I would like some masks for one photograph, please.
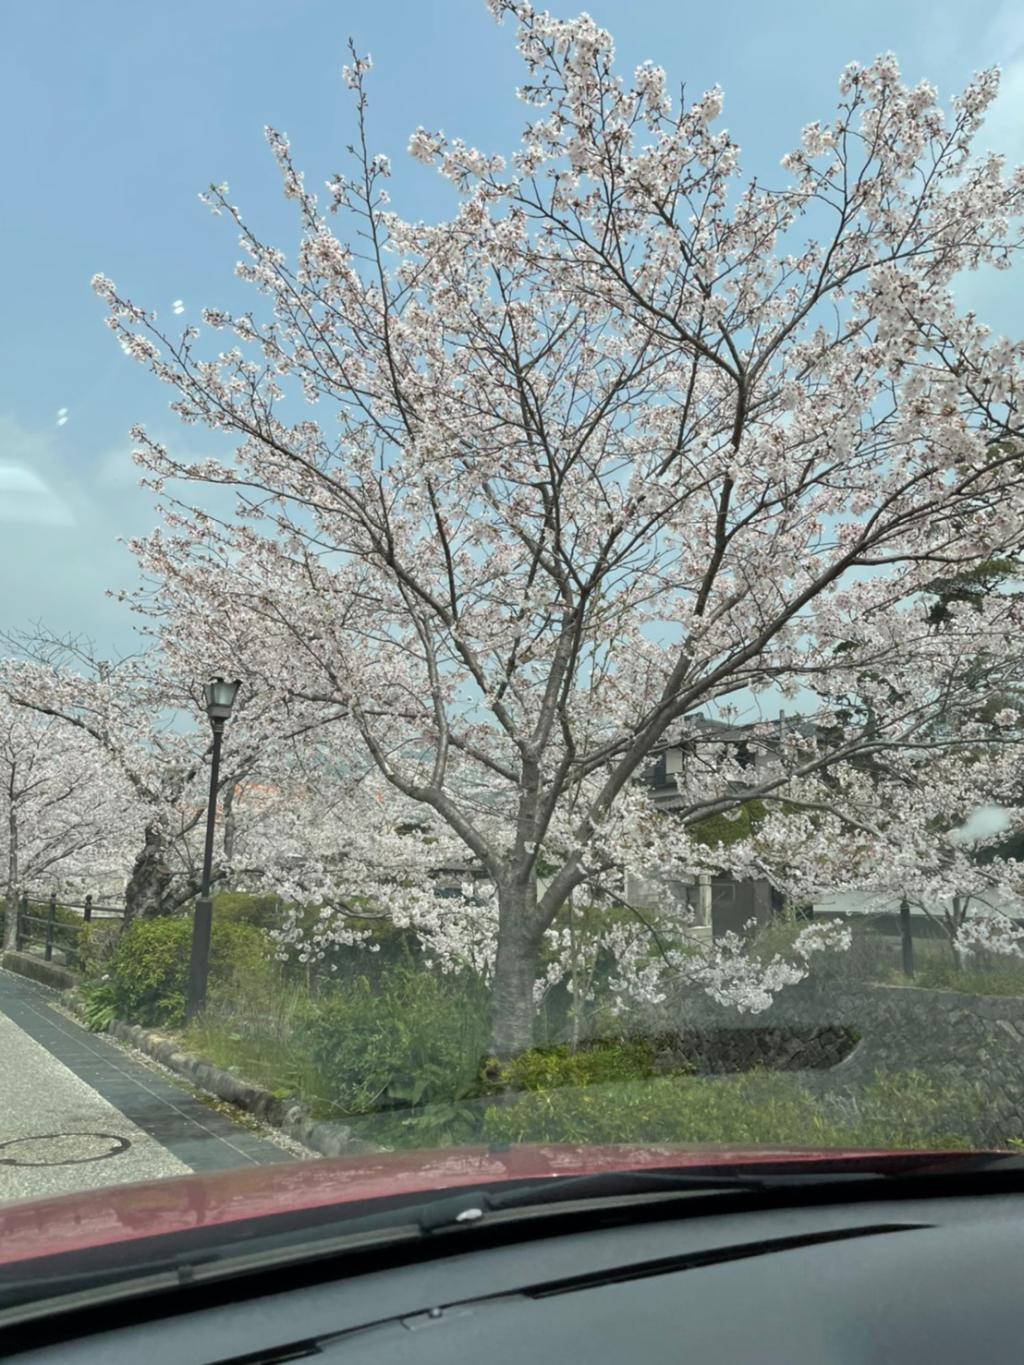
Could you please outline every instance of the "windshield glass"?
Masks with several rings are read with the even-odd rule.
[[[229,6],[41,3],[10,9],[3,78],[13,126],[0,463],[0,901],[0,1191],[5,1245],[48,1255],[87,1225],[95,1246],[229,1218],[259,1218],[498,1181],[679,1166],[751,1173],[759,1161],[1024,1147],[1024,477],[1022,295],[1024,28],[1005,4],[912,3],[687,9],[662,0],[596,0],[592,17],[504,0]],[[19,1201],[96,1195],[31,1213]]]

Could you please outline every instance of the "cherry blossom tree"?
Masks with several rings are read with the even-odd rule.
[[[489,0],[494,16],[516,22],[529,122],[510,161],[419,127],[408,150],[447,179],[457,201],[450,219],[433,224],[405,220],[389,206],[390,163],[370,148],[367,59],[354,55],[344,74],[356,105],[352,166],[331,176],[323,198],[309,190],[280,131],[266,133],[301,232],[295,257],[262,242],[221,184],[205,198],[239,235],[253,310],[212,309],[178,336],[100,275],[93,281],[123,347],[173,389],[177,416],[235,440],[234,457],[190,462],[138,429],[136,459],[165,500],[165,529],[137,545],[158,611],[199,602],[238,671],[300,704],[346,716],[385,784],[459,839],[495,886],[494,1045],[504,1053],[529,1044],[540,946],[573,890],[630,862],[653,825],[618,815],[651,748],[694,713],[774,688],[791,697],[812,683],[899,673],[908,692],[845,724],[841,741],[794,764],[778,780],[793,782],[863,751],[912,742],[944,709],[951,647],[918,630],[917,596],[937,572],[961,572],[1019,542],[1024,495],[1018,398],[1024,350],[957,306],[952,287],[965,270],[1009,267],[1020,247],[1024,178],[994,153],[972,156],[972,141],[999,86],[996,71],[981,72],[944,114],[930,85],[905,86],[892,56],[843,71],[836,116],[806,126],[777,187],[740,180],[738,147],[719,124],[722,92],[674,104],[663,71],[649,62],[620,77],[610,36],[585,15],[563,23],[519,0]],[[236,489],[235,517],[172,498],[167,479]],[[683,824],[736,804],[728,783],[693,793]],[[754,970],[712,953],[713,990]],[[218,331],[231,339],[220,352],[202,350]]]
[[[22,891],[41,891],[110,872],[126,865],[139,817],[131,792],[120,773],[111,769],[95,746],[75,734],[68,734],[56,720],[0,701],[0,857],[3,867],[5,911],[4,950],[16,948],[17,902]]]
[[[199,863],[206,812],[210,733],[202,707],[201,685],[213,670],[195,650],[173,661],[184,670],[178,674],[158,649],[117,661],[99,660],[89,645],[40,633],[19,641],[21,652],[0,662],[0,690],[15,709],[50,721],[54,756],[91,749],[94,761],[130,790],[141,817],[125,890],[125,919],[172,913],[184,907],[197,893],[200,877]],[[275,744],[283,720],[270,698],[242,693],[227,731],[220,787],[222,824],[230,847],[222,849],[214,879],[221,881],[229,874],[240,823],[266,818],[263,806],[243,799],[243,793],[274,767]]]
[[[991,727],[969,722],[959,727],[959,745],[922,738],[921,743],[875,755],[873,762],[841,765],[787,785],[783,801],[773,802],[748,838],[716,853],[718,857],[746,875],[756,868],[784,888],[793,904],[812,902],[829,893],[857,892],[879,908],[903,900],[940,923],[956,958],[988,948],[997,953],[1024,952],[1024,935],[1017,922],[1024,914],[1024,868],[1016,858],[1000,853],[1000,846],[1024,832],[1024,788],[1020,771],[1024,748],[1024,714],[1009,707],[997,713]]]

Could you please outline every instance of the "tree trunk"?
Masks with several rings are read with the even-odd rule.
[[[498,1058],[508,1058],[532,1047],[536,1012],[534,990],[542,935],[529,923],[536,915],[536,889],[532,886],[514,885],[499,889],[499,927],[492,1000],[492,1048]]]
[[[496,956],[492,1013],[492,1044],[495,1055],[500,1058],[508,1058],[532,1047],[535,1015],[534,987],[537,971],[537,951],[522,940],[509,937],[499,938]]]
[[[962,970],[963,964],[959,946],[959,931],[966,917],[966,906],[959,895],[954,895],[952,913],[946,913],[947,930],[954,969],[958,971]]]
[[[153,918],[170,913],[174,907],[169,895],[172,873],[167,861],[168,846],[166,837],[156,825],[150,825],[146,827],[144,845],[137,856],[125,892],[125,926],[137,918]]]
[[[12,800],[9,811],[8,860],[6,883],[3,951],[15,951],[17,947],[17,922],[19,910],[19,859],[18,826],[16,808]]]
[[[19,899],[17,888],[8,887],[5,899],[5,909],[3,943],[3,951],[17,951],[17,927],[19,908]]]
[[[567,902],[570,950],[571,1027],[570,1047],[573,1052],[578,1051],[580,1041],[581,1011],[581,978],[574,910],[574,893],[570,892]]]

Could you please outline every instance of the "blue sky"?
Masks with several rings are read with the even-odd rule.
[[[340,74],[348,35],[373,56],[371,130],[374,149],[392,156],[394,206],[412,217],[439,217],[452,204],[449,187],[403,154],[409,133],[420,122],[503,154],[514,148],[526,112],[513,96],[522,74],[509,27],[495,27],[480,0],[249,0],[245,6],[194,0],[162,5],[117,0],[26,0],[6,7],[0,75],[6,129],[4,238],[9,262],[0,348],[0,629],[24,628],[39,618],[54,629],[84,633],[110,652],[131,647],[133,618],[104,591],[132,585],[135,566],[117,538],[146,531],[156,522],[148,495],[138,490],[126,431],[137,420],[183,452],[202,454],[202,432],[178,427],[166,409],[170,395],[120,353],[88,284],[99,269],[139,302],[165,315],[181,299],[183,323],[232,296],[236,247],[230,230],[201,206],[196,196],[210,181],[228,180],[233,197],[264,237],[289,250],[296,236],[261,130],[269,122],[286,131],[311,185],[341,167],[353,124]],[[801,0],[700,5],[658,0],[593,0],[588,10],[614,34],[624,70],[650,56],[695,96],[716,82],[726,90],[724,123],[741,143],[745,171],[779,182],[778,160],[808,121],[831,116],[841,67],[891,48],[911,81],[927,76],[947,99],[979,67],[998,62],[1004,69],[1004,87],[981,141],[1024,161],[1024,7],[1020,3],[868,0],[844,6]],[[970,302],[997,330],[1019,334],[1023,275],[1018,271],[969,284]]]

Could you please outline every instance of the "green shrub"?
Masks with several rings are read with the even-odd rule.
[[[285,905],[276,895],[259,895],[235,891],[218,893],[213,900],[213,914],[215,923],[244,923],[265,930],[277,928],[283,923],[285,915]]]
[[[326,947],[322,958],[315,963],[301,961],[296,954],[288,954],[283,964],[284,977],[293,982],[305,981],[311,989],[326,980],[345,981],[353,977],[365,976],[372,980],[396,967],[413,967],[422,965],[422,950],[418,936],[413,930],[395,925],[379,906],[364,897],[351,897],[349,903],[353,911],[366,909],[365,919],[352,912],[345,919],[346,928],[369,935],[366,942],[336,944]],[[278,929],[293,920],[299,927],[301,940],[308,943],[319,929],[323,909],[322,905],[286,903],[275,895],[256,895],[240,892],[222,892],[214,899],[214,917],[225,921],[249,923],[266,930]]]
[[[136,921],[126,928],[109,963],[109,981],[112,986],[116,1015],[129,1023],[175,1025],[181,1022],[184,1012],[184,995],[191,936],[191,920],[165,917]]]
[[[324,959],[318,964],[322,979],[332,979],[340,983],[348,983],[363,977],[373,983],[397,971],[418,971],[423,969],[423,956],[419,938],[412,929],[396,927],[387,917],[379,916],[375,907],[367,905],[373,916],[365,918],[351,917],[345,920],[348,929],[369,934],[366,943],[336,944],[326,950]],[[321,912],[319,907],[304,907],[301,916],[307,938],[312,935]],[[294,962],[291,967],[291,975],[298,976],[306,970]]]
[[[546,1091],[571,1086],[579,1087],[597,1084],[654,1077],[653,1044],[645,1040],[599,1041],[576,1051],[564,1044],[535,1047],[506,1062],[488,1059],[484,1068],[484,1079],[489,1089],[502,1091],[511,1090]]]
[[[352,1115],[460,1100],[475,1088],[489,1033],[488,998],[480,980],[468,975],[444,975],[398,967],[372,983],[365,977],[356,978],[310,1007],[303,1024],[304,1040],[323,1092],[335,1112]]]
[[[110,980],[87,983],[80,988],[80,994],[82,1018],[87,1028],[95,1032],[105,1031],[117,1016],[117,995],[115,986]]]
[[[750,837],[756,830],[766,815],[766,807],[762,801],[755,799],[744,802],[730,812],[710,816],[690,826],[688,832],[690,837],[710,847],[721,845],[728,846]]]
[[[269,968],[273,945],[264,932],[256,926],[245,923],[218,922],[214,916],[211,935],[210,956],[210,982],[212,987],[237,979],[264,978]],[[191,917],[187,922],[191,931]]]
[[[185,992],[192,931],[192,918],[166,917],[134,921],[122,934],[106,968],[115,1016],[133,1023],[177,1027],[183,1022]],[[271,946],[262,931],[248,924],[213,922],[210,952],[210,983],[214,984],[267,971]]]
[[[117,949],[123,925],[119,919],[99,919],[82,925],[78,941],[79,969],[87,981],[108,974],[109,965]]]

